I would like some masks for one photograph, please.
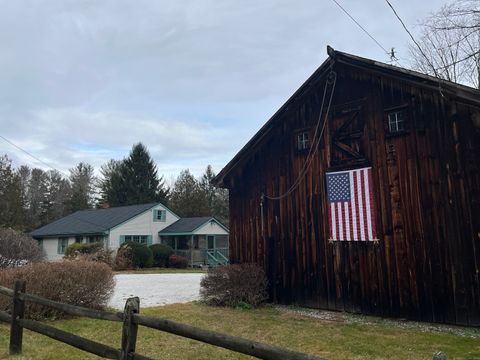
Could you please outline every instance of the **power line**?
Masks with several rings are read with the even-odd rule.
[[[386,54],[390,54],[390,52],[383,47],[373,36],[344,8],[337,0],[332,0],[350,19],[378,45]]]
[[[64,172],[57,169],[52,166],[44,161],[40,159],[26,150],[17,145],[8,139],[1,135],[0,134],[0,138],[4,140],[6,142],[23,152],[34,159],[43,164],[51,169],[59,172],[64,174],[64,175],[68,177],[68,175]]]
[[[68,175],[64,172],[57,169],[45,162],[29,152],[25,150],[8,139],[1,135],[0,134],[0,138],[7,142],[8,143],[26,154],[36,160],[53,170],[57,171],[64,174],[64,175],[68,177]],[[102,225],[88,220],[82,219],[78,219],[82,222],[101,227],[103,227]]]
[[[426,60],[434,72],[436,78],[439,79],[439,77],[434,65],[432,64],[430,60],[424,52],[420,45],[419,44],[415,39],[412,34],[408,29],[405,24],[392,5],[389,1],[390,0],[385,0],[397,18],[400,22],[404,29],[410,37],[411,39],[419,50],[422,55]]]
[[[312,162],[314,157],[318,150],[319,144],[322,137],[326,125],[329,112],[335,89],[336,81],[336,73],[333,71],[331,71],[327,79],[325,86],[321,105],[317,123],[315,127],[315,132],[313,138],[312,145],[307,156],[307,158],[297,178],[287,191],[280,195],[276,196],[270,196],[262,193],[261,205],[263,208],[263,197],[271,200],[280,200],[284,198],[290,194],[296,189],[303,179],[307,172]],[[319,134],[319,132],[323,111],[327,90],[329,84],[332,84],[332,89],[331,91],[327,109],[325,113],[325,118],[321,129]]]
[[[438,80],[438,89],[441,96],[441,97],[445,97],[444,96],[441,85],[441,79],[434,65],[430,60],[421,47],[412,34],[408,29],[405,24],[392,5],[389,1],[390,0],[385,0],[397,18],[400,22],[404,29],[410,37],[416,46],[419,50],[421,54],[426,60],[428,64],[432,69],[434,73],[435,78]]]

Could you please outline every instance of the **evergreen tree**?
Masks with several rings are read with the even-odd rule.
[[[47,181],[46,179],[47,190],[44,200],[42,218],[42,223],[48,223],[58,219],[66,215],[70,212],[69,206],[69,202],[71,199],[71,187],[69,181],[62,177],[62,175],[56,170],[51,170],[47,172]]]
[[[0,158],[0,227],[10,227],[16,229],[23,230],[25,226],[25,214],[22,202],[22,190],[20,178],[16,172],[12,168],[10,159],[6,155]]]
[[[43,215],[45,204],[49,201],[47,200],[48,188],[48,175],[41,169],[35,168],[32,169],[28,178],[28,186],[26,190],[27,220],[29,230],[34,229],[46,223],[42,222],[45,220]]]
[[[202,188],[200,184],[190,172],[188,169],[182,171],[175,182],[170,199],[170,208],[181,217],[210,216],[211,212],[208,203],[207,193]]]
[[[29,183],[31,175],[31,169],[27,166],[26,165],[22,165],[17,171],[19,178],[21,189],[22,202],[22,206],[25,212],[27,212],[28,208],[28,193]]]
[[[98,183],[98,187],[100,191],[100,197],[98,200],[98,207],[104,207],[115,206],[119,204],[123,204],[126,202],[125,195],[125,189],[122,189],[123,183],[120,170],[123,162],[119,160],[112,159],[108,162],[101,166],[101,177]]]
[[[68,212],[74,212],[79,210],[91,208],[93,206],[94,196],[94,186],[95,180],[93,167],[89,164],[81,162],[75,167],[70,170],[70,179],[71,193],[67,203]]]
[[[200,186],[204,193],[207,201],[208,207],[210,211],[210,215],[213,216],[222,222],[223,224],[228,225],[229,221],[229,209],[228,194],[228,190],[215,187],[212,183],[212,181],[215,175],[211,166],[212,165],[208,165],[203,175],[200,180]]]
[[[166,188],[162,177],[158,178],[156,166],[147,149],[142,143],[134,144],[128,157],[120,162],[111,161],[102,167],[102,172],[103,178],[100,186],[101,190],[101,202],[110,206],[117,206],[156,202],[166,203],[168,198],[168,189]]]
[[[206,169],[204,174],[202,176],[199,183],[200,188],[202,189],[205,195],[209,209],[213,209],[216,194],[216,190],[214,186],[213,186],[211,182],[215,175],[211,166],[212,165],[208,165]]]

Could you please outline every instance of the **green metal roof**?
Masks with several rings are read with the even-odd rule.
[[[138,215],[150,209],[159,204],[159,203],[144,204],[116,207],[104,209],[97,209],[81,210],[34,230],[30,235],[35,238],[59,235],[96,234],[105,232],[113,227]]]
[[[188,218],[182,218],[178,220],[174,223],[159,232],[159,235],[187,234],[193,233],[194,231],[210,221],[214,221],[216,223],[226,231],[229,232],[228,228],[227,228],[217,220],[212,217],[192,217]]]

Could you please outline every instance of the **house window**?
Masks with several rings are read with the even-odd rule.
[[[91,236],[87,236],[87,243],[103,242],[103,236],[99,235],[95,235]]]
[[[157,222],[165,222],[166,220],[166,210],[154,210],[153,213],[153,220]]]
[[[310,138],[309,133],[308,131],[304,131],[297,134],[297,150],[302,151],[310,148]]]
[[[404,109],[402,110],[392,111],[387,114],[388,128],[388,132],[391,134],[403,133],[406,129],[406,110]]]
[[[68,245],[68,238],[59,238],[58,241],[58,245],[57,250],[58,254],[64,254]]]
[[[148,236],[146,235],[127,235],[124,237],[124,241],[126,242],[130,242],[131,241],[143,244],[147,244],[148,240]]]
[[[75,242],[78,243],[82,243],[83,241],[83,236],[76,236],[75,238]]]

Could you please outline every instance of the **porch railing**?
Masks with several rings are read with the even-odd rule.
[[[188,260],[190,266],[197,266],[202,265],[217,266],[227,264],[229,263],[229,248],[217,248],[215,249],[192,249],[194,250],[186,249],[179,250],[181,249],[174,250],[175,255],[178,255],[184,257]]]

